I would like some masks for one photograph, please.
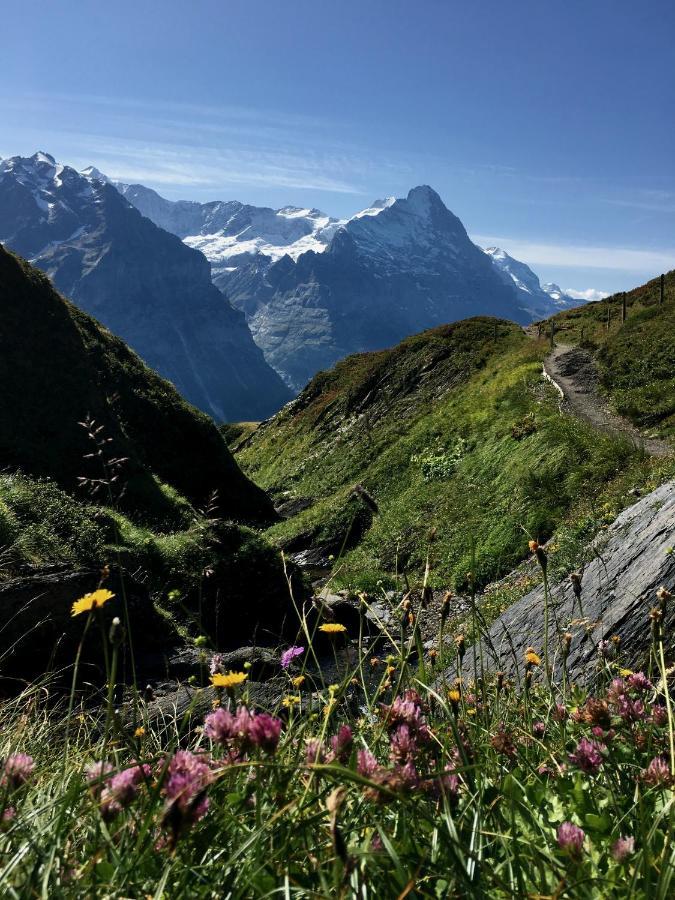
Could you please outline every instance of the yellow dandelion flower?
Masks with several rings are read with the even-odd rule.
[[[619,675],[624,678],[629,676],[633,674],[633,670],[626,668],[623,668],[619,669]]]
[[[461,694],[459,690],[455,689],[450,689],[448,692],[448,697],[450,701],[454,704],[459,703],[461,698]]]
[[[75,616],[101,607],[116,595],[107,589],[99,589],[91,593],[85,595],[72,604],[71,616]]]
[[[301,686],[304,682],[305,681],[305,677],[304,675],[300,675],[291,679],[291,682],[293,686],[297,688]]]
[[[537,666],[541,665],[541,658],[532,647],[528,647],[524,654],[524,659],[526,663],[531,666]]]
[[[287,708],[290,708],[295,705],[299,704],[301,701],[301,697],[297,695],[286,695],[282,700],[282,705]]]
[[[211,684],[215,687],[230,689],[240,685],[248,678],[248,674],[243,672],[235,672],[231,671],[226,674],[216,673],[210,677]]]
[[[346,632],[347,628],[343,624],[337,623],[327,623],[319,626],[319,631],[328,634],[337,634]]]

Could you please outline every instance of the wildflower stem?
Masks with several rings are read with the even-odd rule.
[[[90,610],[83,631],[76,654],[73,670],[73,674],[67,712],[65,738],[65,745],[63,759],[62,774],[65,774],[68,762],[69,744],[69,737],[77,678],[81,656],[86,636],[92,620],[93,610]]]
[[[663,640],[661,631],[659,631],[658,647],[659,657],[659,665],[661,676],[663,680],[664,692],[668,718],[668,729],[670,760],[670,771],[671,777],[675,776],[675,736],[673,716],[671,697],[667,679],[667,671],[665,663]]]

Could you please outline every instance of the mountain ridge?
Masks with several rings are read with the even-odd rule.
[[[267,417],[291,397],[289,391],[265,361],[242,316],[211,282],[210,265],[204,256],[142,216],[109,182],[92,173],[87,177],[66,166],[57,164],[52,156],[39,152],[30,158],[12,157],[0,162],[0,241],[27,258],[50,276],[56,287],[130,343],[151,367],[173,382],[187,399],[219,420]]]
[[[270,220],[283,220],[286,207],[275,211],[222,200],[198,205],[190,201],[166,201],[156,192],[139,185],[116,185],[140,210],[203,252],[211,262],[214,283],[245,313],[255,339],[267,359],[293,389],[298,390],[317,370],[325,368],[350,353],[385,347],[421,329],[479,313],[503,315],[523,323],[555,312],[562,305],[541,288],[537,276],[521,263],[536,284],[536,292],[523,292],[490,256],[490,267],[483,265],[482,250],[470,240],[462,224],[429,185],[413,187],[405,198],[383,198],[346,220],[337,220],[313,210],[291,208],[303,234],[278,231],[276,239]],[[187,232],[198,227],[197,235]]]
[[[0,246],[0,372],[4,389],[0,398],[0,469],[19,469],[33,476],[51,478],[66,490],[77,493],[82,476],[100,478],[100,461],[86,459],[93,448],[81,423],[91,416],[113,442],[114,456],[123,457],[126,487],[121,504],[158,521],[171,513],[173,504],[159,482],[169,485],[198,507],[206,505],[213,491],[218,491],[218,505],[223,516],[244,521],[269,521],[274,515],[266,495],[243,476],[210,418],[187,404],[173,386],[147,367],[139,357],[97,321],[60,296],[46,276]],[[31,335],[28,347],[25,334]]]

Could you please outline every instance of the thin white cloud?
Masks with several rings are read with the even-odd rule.
[[[140,140],[103,137],[97,135],[68,133],[67,138],[78,146],[87,148],[87,157],[81,156],[63,160],[80,169],[92,163],[113,180],[140,182],[161,185],[212,187],[215,192],[221,192],[231,185],[319,190],[333,193],[361,195],[364,191],[349,178],[358,172],[358,161],[319,152],[302,152],[293,148],[270,149],[251,147],[235,147],[223,149],[190,146],[186,144],[150,144]]]
[[[566,288],[565,293],[575,299],[585,300],[591,302],[596,302],[601,300],[610,295],[606,292],[592,288],[590,288],[583,290],[577,290],[570,288]]]
[[[524,239],[501,236],[474,234],[471,239],[481,246],[499,246],[514,257],[531,265],[577,268],[590,268],[649,273],[659,272],[675,268],[675,249],[651,250],[617,247],[604,247],[546,244],[531,241]]]

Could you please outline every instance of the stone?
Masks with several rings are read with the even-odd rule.
[[[549,655],[555,681],[562,678],[562,666],[559,635],[569,630],[573,635],[567,665],[568,678],[572,682],[585,686],[593,681],[597,671],[599,643],[619,635],[622,665],[635,670],[643,667],[648,657],[651,643],[649,612],[656,602],[656,591],[662,586],[675,593],[675,480],[661,486],[624,511],[592,544],[590,561],[582,571],[580,600],[575,599],[572,582],[567,578],[550,586]],[[530,645],[543,657],[544,637],[544,585],[529,592],[500,615],[477,646],[478,657],[487,671],[503,671],[509,676],[521,679],[523,671],[523,654]],[[665,641],[670,654],[675,650],[675,602],[671,602],[665,617]],[[462,673],[467,680],[474,676],[473,653],[468,650]]]

